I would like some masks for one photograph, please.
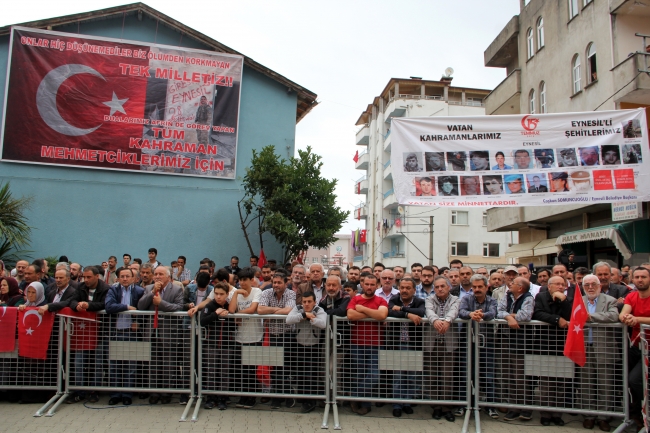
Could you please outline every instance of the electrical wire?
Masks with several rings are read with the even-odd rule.
[[[617,91],[609,97],[598,106],[592,111],[596,111],[609,100],[624,89],[626,87],[639,77],[644,72],[650,75],[647,71],[639,71],[639,73],[631,80]]]

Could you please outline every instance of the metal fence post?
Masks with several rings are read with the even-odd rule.
[[[473,404],[475,419],[475,427],[476,433],[481,433],[480,412],[479,402],[480,376],[480,325],[477,321],[472,321],[472,337],[473,357],[468,364],[468,378],[471,374],[471,371],[474,370],[473,385],[472,389],[474,398]]]
[[[325,382],[324,384],[326,396],[323,418],[321,429],[328,429],[328,423],[331,400],[331,389],[332,385],[331,372],[331,368],[335,368],[336,363],[330,358],[331,336],[331,323],[328,319],[325,331]],[[331,315],[327,317],[330,319]]]
[[[63,393],[63,378],[61,368],[62,370],[63,354],[63,318],[59,316],[58,325],[57,347],[56,376],[56,394],[35,413],[33,417],[38,417],[42,416],[44,412],[60,398]]]
[[[338,331],[337,326],[339,319],[337,316],[332,316],[333,324],[333,331],[331,335],[333,351],[332,372],[332,387],[331,391],[332,399],[332,405],[334,421],[334,430],[341,430],[338,413],[337,395],[338,393],[338,379],[337,375],[338,365]]]
[[[199,312],[194,316],[192,337],[196,342],[198,355],[195,364],[195,380],[197,396],[195,408],[191,419],[192,423],[198,421],[198,414],[203,400],[202,391],[202,360],[203,362],[202,351],[203,345],[201,335],[201,327],[197,325],[197,321],[200,323],[201,312]]]
[[[197,357],[196,358],[195,333],[195,322],[196,316],[190,317],[190,366],[189,364],[190,371],[189,375],[190,387],[190,394],[185,408],[178,422],[185,422],[188,414],[194,402],[195,396],[195,368]],[[197,404],[200,404],[200,398],[197,398]]]

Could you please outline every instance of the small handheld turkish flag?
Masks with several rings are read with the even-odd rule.
[[[580,366],[584,366],[586,362],[586,357],[584,337],[584,329],[588,316],[581,294],[579,287],[576,285],[576,291],[572,308],[571,319],[569,324],[569,328],[564,350],[564,355]]]
[[[65,338],[70,338],[70,350],[95,350],[97,346],[97,337],[98,329],[97,314],[93,312],[82,311],[78,312],[66,307],[58,313],[61,316],[73,318],[72,323],[72,334],[66,334]]]
[[[258,261],[258,267],[262,268],[267,262],[263,249],[261,249],[260,254]]]
[[[16,332],[17,308],[13,307],[0,307],[0,352],[12,352],[15,350]]]
[[[18,323],[19,356],[30,358],[45,360],[47,357],[47,351],[54,322],[55,314],[46,311],[43,316],[39,314],[36,307],[29,308],[19,312]]]
[[[355,156],[353,157],[353,161],[356,163],[358,163],[359,159],[359,153],[357,149]]]

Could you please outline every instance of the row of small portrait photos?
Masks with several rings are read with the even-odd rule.
[[[634,173],[633,169],[621,169],[617,170],[597,170],[589,171],[583,170],[540,173],[470,176],[432,176],[414,177],[411,195],[423,197],[428,196],[456,196],[495,195],[528,193],[532,194],[539,193],[586,192],[592,191],[622,189],[635,189]]]
[[[641,144],[636,143],[631,144],[592,146],[573,148],[547,149],[519,149],[507,151],[478,151],[430,152],[404,152],[404,172],[478,171],[493,171],[539,169],[546,169],[585,166],[605,166],[627,164],[637,164],[642,162]]]

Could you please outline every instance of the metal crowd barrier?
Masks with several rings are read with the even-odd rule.
[[[314,326],[309,329],[299,329],[298,325],[286,325],[287,315],[230,314],[205,326],[197,325],[199,360],[197,378],[198,395],[192,421],[196,421],[201,404],[205,399],[222,399],[228,396],[243,397],[241,403],[246,404],[246,400],[261,397],[277,399],[271,403],[287,403],[288,399],[311,402],[324,401],[326,405],[321,428],[327,428],[329,405],[328,391],[330,380],[328,364],[330,349],[327,343],[330,338],[330,327],[320,330]]]
[[[192,404],[195,393],[195,338],[195,322],[184,312],[158,313],[158,327],[154,328],[154,312],[134,310],[116,314],[97,313],[98,322],[90,322],[84,319],[64,317],[68,337],[65,343],[65,392],[46,415],[52,416],[59,405],[76,392],[109,391],[111,395],[124,397],[136,393],[154,393],[163,396],[176,393],[189,395],[189,400],[179,421],[185,421]]]
[[[479,409],[506,408],[517,412],[538,410],[550,417],[565,413],[571,413],[593,416],[623,418],[623,422],[615,431],[623,431],[630,423],[627,386],[627,368],[628,350],[627,327],[619,323],[601,324],[587,324],[585,328],[586,362],[584,367],[578,366],[563,354],[567,330],[536,321],[519,323],[520,329],[511,329],[503,319],[472,324],[473,337],[475,341],[473,357],[473,386],[475,390],[475,407],[476,431],[480,432]]]
[[[18,353],[19,349],[17,340],[14,351],[0,353],[0,390],[7,390],[19,392],[26,391],[50,391],[55,393],[33,416],[41,417],[47,409],[55,403],[63,393],[62,368],[62,353],[59,349],[63,343],[63,336],[60,331],[63,326],[63,318],[55,318],[45,360],[20,357]]]
[[[642,353],[643,360],[642,364],[643,372],[643,386],[644,394],[643,409],[644,431],[646,432],[650,431],[650,422],[648,418],[650,415],[650,360],[650,352],[649,348],[650,342],[650,325],[641,325],[641,331],[640,333],[641,337],[640,346]]]
[[[467,354],[471,353],[470,327],[467,321],[457,319],[453,322],[445,335],[441,335],[423,318],[421,325],[415,325],[408,319],[389,318],[382,322],[369,319],[351,321],[343,317],[333,317],[333,353],[331,365],[337,367],[332,369],[332,406],[334,413],[335,429],[341,429],[336,402],[348,401],[367,405],[371,402],[388,403],[395,405],[431,405],[447,411],[462,407],[465,411],[462,433],[467,432],[471,405],[471,387]]]

